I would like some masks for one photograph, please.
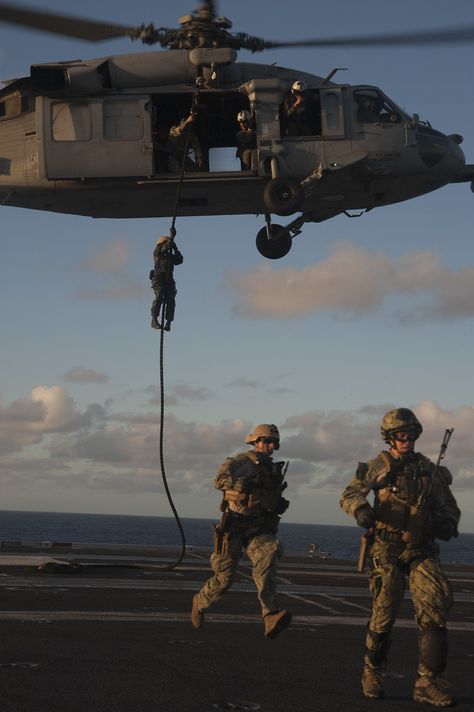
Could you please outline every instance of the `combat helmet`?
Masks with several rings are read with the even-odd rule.
[[[292,91],[301,93],[305,91],[306,91],[307,88],[305,82],[301,80],[296,80],[292,85]]]
[[[275,450],[279,449],[280,434],[276,425],[272,424],[259,424],[246,436],[245,441],[248,444],[254,444],[260,438],[272,438],[275,442]]]
[[[161,236],[158,240],[156,244],[157,247],[170,241],[170,238],[167,236]]]
[[[398,408],[387,412],[383,418],[381,426],[381,436],[383,441],[388,442],[393,434],[400,431],[413,431],[416,440],[420,436],[423,430],[422,426],[414,413],[410,410],[406,408]]]

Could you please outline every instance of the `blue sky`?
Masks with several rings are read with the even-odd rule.
[[[467,184],[458,184],[410,202],[373,211],[358,219],[337,218],[317,225],[307,225],[284,261],[268,264],[257,254],[253,240],[263,221],[252,216],[177,219],[177,240],[186,261],[175,271],[178,288],[176,321],[165,345],[167,398],[166,455],[169,483],[182,516],[215,517],[220,496],[212,490],[212,478],[223,457],[238,451],[252,423],[271,421],[282,427],[281,457],[291,459],[288,521],[350,524],[338,506],[338,496],[358,461],[373,457],[380,448],[379,421],[388,406],[412,406],[426,427],[419,449],[434,458],[445,427],[455,427],[446,462],[455,476],[454,490],[463,511],[462,530],[474,532],[474,397],[472,372],[474,297],[473,196]],[[149,328],[150,291],[147,278],[156,237],[168,231],[170,220],[95,220],[1,207],[0,317],[2,328],[2,377],[0,383],[0,468],[2,508],[169,515],[158,468],[158,335]],[[324,76],[334,67],[348,67],[340,81],[378,85],[397,103],[446,133],[462,133],[467,162],[474,163],[474,103],[471,77],[472,45],[415,49],[283,50],[253,56],[243,51],[240,60],[273,63]],[[437,28],[474,23],[474,9],[470,0],[385,3],[335,0],[330,4],[267,0],[237,4],[222,0],[218,10],[233,20],[233,29],[277,40]],[[95,45],[6,26],[0,27],[0,77],[26,76],[32,63],[93,57],[143,50],[125,40]],[[195,5],[144,1],[131,4],[82,0],[80,15],[130,24],[153,21],[157,26],[175,26],[177,17],[192,10]],[[37,4],[58,11],[80,11],[66,2],[47,0]],[[253,287],[263,284],[273,306]]]

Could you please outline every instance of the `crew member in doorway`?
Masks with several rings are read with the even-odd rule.
[[[252,124],[251,113],[247,110],[241,110],[237,116],[237,121],[239,125],[239,130],[236,136],[236,147],[237,145],[236,157],[240,159],[241,167],[242,170],[251,170],[252,156],[252,150],[256,148],[256,136]]]
[[[313,101],[304,81],[298,80],[293,83],[291,90],[283,103],[284,136],[304,136],[313,135],[321,132],[316,130],[314,123],[318,113],[320,117],[317,107],[313,105]]]
[[[169,152],[168,165],[170,172],[180,174],[183,161],[185,161],[184,170],[188,172],[202,170],[204,165],[203,152],[198,138],[194,130],[193,125],[196,117],[196,113],[191,113],[187,118],[183,118],[178,124],[171,127],[169,131],[168,140],[168,148]],[[195,161],[189,156],[189,151],[194,151]]]
[[[168,236],[161,236],[158,241],[153,253],[154,261],[154,268],[150,273],[151,286],[155,295],[151,310],[152,319],[151,323],[151,327],[155,329],[162,328],[168,332],[174,318],[175,310],[176,285],[173,276],[174,266],[183,263],[183,257],[176,245]],[[158,320],[164,303],[164,323],[160,324]]]
[[[214,526],[214,550],[210,560],[214,574],[193,598],[191,621],[195,628],[201,628],[204,621],[204,612],[219,600],[231,588],[244,548],[252,564],[252,572],[262,612],[265,637],[272,639],[288,626],[292,616],[286,609],[280,609],[276,596],[277,566],[281,554],[279,542],[276,535],[280,518],[289,506],[289,502],[281,496],[286,486],[284,479],[287,467],[285,462],[274,463],[272,459],[273,452],[279,448],[280,438],[278,428],[273,424],[260,424],[246,437],[246,442],[255,448],[226,459],[214,479],[214,486],[223,492],[221,508],[223,515],[219,526]]]

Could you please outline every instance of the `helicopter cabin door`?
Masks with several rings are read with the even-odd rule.
[[[149,109],[149,97],[137,96],[117,96],[104,98],[84,98],[80,99],[42,98],[42,124],[38,132],[43,141],[44,176],[50,180],[69,179],[145,177],[153,175],[153,146],[151,136],[151,117]]]

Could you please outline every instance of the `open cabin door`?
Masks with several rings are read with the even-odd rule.
[[[60,99],[42,98],[40,114],[43,121],[37,133],[43,140],[44,176],[49,179],[145,177],[153,175],[153,147],[151,135],[151,118],[149,108],[149,97],[128,96],[122,97],[75,99]]]

